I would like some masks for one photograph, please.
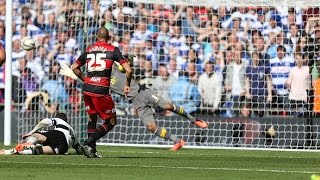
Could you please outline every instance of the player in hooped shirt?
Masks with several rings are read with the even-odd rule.
[[[86,111],[90,118],[87,128],[88,133],[88,137],[84,142],[82,149],[87,157],[98,157],[96,150],[96,141],[107,134],[117,123],[116,116],[115,105],[109,92],[112,67],[114,62],[121,64],[126,71],[126,82],[123,90],[124,94],[130,93],[130,84],[132,75],[132,71],[127,59],[124,58],[118,48],[108,43],[109,35],[108,29],[102,27],[98,29],[96,36],[97,40],[93,45],[88,47],[84,53],[79,57],[71,67],[76,76],[80,78],[84,81],[84,87],[83,91],[84,95],[84,100]],[[105,122],[97,128],[96,127],[98,116]],[[80,68],[86,64],[86,76],[83,75]]]

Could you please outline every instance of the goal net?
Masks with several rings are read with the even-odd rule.
[[[320,1],[300,0],[293,1],[289,0],[245,0],[241,1],[229,0],[176,0],[172,1],[140,0],[127,1],[121,0],[44,0],[40,1],[26,0],[14,0],[13,43],[13,78],[14,100],[18,105],[18,129],[19,141],[21,135],[31,130],[40,119],[47,116],[52,117],[55,111],[66,112],[70,122],[77,132],[82,141],[88,136],[86,128],[88,120],[83,103],[82,86],[69,78],[60,76],[58,72],[62,64],[70,65],[77,59],[85,47],[95,42],[95,33],[99,27],[105,27],[109,29],[111,37],[110,42],[121,50],[124,55],[132,54],[136,55],[133,65],[135,81],[165,98],[184,108],[189,113],[197,118],[209,121],[209,128],[199,129],[186,119],[168,111],[157,108],[153,108],[157,125],[165,128],[171,133],[185,140],[186,146],[199,148],[224,147],[274,148],[279,149],[318,149],[320,101],[319,51],[320,45],[320,20],[319,11]],[[114,144],[147,146],[152,145],[173,145],[170,141],[162,139],[149,132],[137,116],[136,109],[125,98],[112,93],[113,98],[116,103],[118,125],[99,142]],[[23,51],[20,46],[20,40],[26,36],[31,36],[36,42],[36,48],[32,51]]]

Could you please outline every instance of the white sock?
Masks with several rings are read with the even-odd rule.
[[[18,150],[18,154],[27,155],[32,155],[33,153],[31,149],[25,149],[27,150],[19,151]]]

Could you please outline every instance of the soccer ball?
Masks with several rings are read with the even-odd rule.
[[[35,41],[30,37],[26,37],[24,38],[23,38],[21,42],[21,46],[24,50],[29,51],[33,49],[34,49],[35,45]]]

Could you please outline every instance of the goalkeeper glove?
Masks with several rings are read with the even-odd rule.
[[[64,65],[66,64],[62,65],[59,73],[62,75],[69,77],[83,84],[83,81],[77,76],[75,75],[71,68],[66,65]]]

